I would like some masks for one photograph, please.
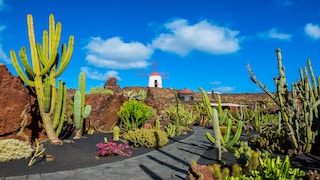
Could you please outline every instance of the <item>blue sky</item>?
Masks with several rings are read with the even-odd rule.
[[[55,15],[55,20],[62,22],[62,43],[67,43],[69,35],[74,35],[75,39],[74,52],[70,63],[65,71],[59,78],[64,80],[69,88],[77,88],[78,73],[84,71],[87,76],[87,89],[104,85],[108,77],[116,77],[121,88],[129,86],[148,86],[148,74],[155,70],[166,77],[162,79],[164,88],[173,88],[178,90],[186,88],[196,91],[201,87],[208,91],[212,90],[223,93],[248,93],[263,92],[260,88],[251,81],[246,66],[249,64],[259,80],[271,91],[276,91],[273,78],[278,76],[277,67],[276,48],[281,48],[288,84],[294,82],[299,79],[299,69],[307,65],[307,58],[311,59],[315,75],[318,76],[320,72],[320,8],[317,0],[195,0],[113,0],[67,0],[63,1],[55,0],[33,0],[29,1],[9,0],[0,0],[0,62],[6,64],[10,72],[17,75],[11,63],[9,52],[14,49],[17,53],[22,46],[29,46],[26,19],[28,13],[33,15],[37,41],[41,41],[43,30],[48,29],[48,18],[51,13]]]

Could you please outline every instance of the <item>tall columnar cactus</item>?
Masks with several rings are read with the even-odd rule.
[[[292,83],[292,91],[290,95],[284,71],[280,49],[277,49],[276,52],[277,53],[279,77],[274,79],[277,89],[277,93],[271,93],[261,82],[257,80],[251,69],[249,65],[247,67],[251,77],[252,81],[260,86],[274,101],[280,108],[281,114],[282,119],[285,123],[290,132],[289,135],[291,139],[293,146],[297,153],[309,153],[311,150],[315,135],[318,133],[320,127],[319,126],[320,123],[314,123],[314,121],[318,121],[319,117],[318,110],[320,102],[320,97],[318,93],[318,88],[314,74],[312,68],[310,60],[308,58],[308,66],[309,72],[311,76],[311,84],[310,82],[310,78],[308,75],[307,69],[308,68],[304,67],[304,71],[300,68],[300,73],[301,79],[296,82],[297,83]],[[319,76],[318,78],[318,85],[319,83]],[[319,127],[313,127],[314,125]]]
[[[78,89],[80,90],[76,91],[76,92],[74,96],[74,118],[76,127],[74,140],[75,139],[80,139],[83,133],[83,129],[84,119],[85,119],[90,115],[91,111],[91,105],[85,105],[85,101],[86,79],[85,74],[84,72],[80,72],[79,76]]]
[[[220,134],[221,136],[219,124],[218,114],[216,109],[213,109],[213,114],[212,112],[213,118],[213,127],[215,142],[216,156],[218,161],[219,160],[220,162],[221,158],[221,149]]]
[[[33,20],[32,14],[27,14],[28,33],[31,53],[32,67],[29,63],[27,52],[25,47],[22,47],[19,54],[23,68],[21,68],[18,62],[15,51],[11,49],[10,53],[11,59],[14,67],[21,79],[28,85],[35,88],[40,113],[45,130],[48,137],[53,144],[62,144],[62,141],[58,139],[58,137],[53,126],[52,117],[55,112],[59,113],[55,107],[57,103],[61,103],[56,101],[56,78],[60,76],[65,69],[69,62],[73,53],[74,37],[72,36],[69,37],[68,47],[67,49],[66,44],[62,44],[62,50],[61,55],[58,54],[58,50],[62,26],[60,22],[55,24],[53,13],[49,17],[49,31],[45,30],[43,32],[42,44],[38,43],[35,38]],[[57,114],[56,117],[63,117],[63,114]],[[63,122],[63,119],[58,120]],[[60,113],[64,111],[63,109]]]

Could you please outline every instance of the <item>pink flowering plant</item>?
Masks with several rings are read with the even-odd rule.
[[[104,143],[100,143],[96,144],[97,150],[98,155],[101,156],[114,156],[119,155],[126,156],[130,157],[132,155],[132,151],[130,146],[128,144],[124,143],[119,143],[119,144],[114,141],[115,140],[111,140]]]

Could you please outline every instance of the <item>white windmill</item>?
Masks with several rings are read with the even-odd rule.
[[[148,87],[151,87],[162,88],[162,78],[160,74],[154,71],[153,73],[149,75]]]
[[[150,77],[148,79],[148,87],[163,88],[162,79],[163,78],[169,77],[167,73],[159,73],[156,71],[157,67],[157,62],[153,62],[152,65],[153,72],[151,74],[149,73],[138,73],[140,77],[141,76],[146,76]]]

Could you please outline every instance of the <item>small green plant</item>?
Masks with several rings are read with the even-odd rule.
[[[114,126],[113,129],[113,140],[115,141],[119,141],[120,139],[120,128],[118,126]]]
[[[171,137],[171,138],[176,136],[177,134],[177,129],[176,125],[172,124],[173,123],[168,123],[167,126],[164,127],[165,130],[169,137]]]
[[[32,166],[36,161],[37,158],[40,157],[44,156],[44,154],[45,150],[47,149],[42,146],[41,147],[37,139],[35,139],[36,145],[35,144],[35,149],[33,155],[28,164],[28,166]]]
[[[284,160],[282,160],[279,155],[275,158],[271,158],[269,157],[264,159],[260,158],[259,159],[259,169],[251,171],[253,179],[301,179],[305,176],[305,172],[301,170],[298,168],[293,168],[291,167],[290,158],[287,154]]]
[[[123,134],[122,137],[131,144],[135,147],[140,147],[155,148],[159,148],[165,146],[168,142],[169,140],[165,131],[152,129],[142,129],[144,128],[140,129],[130,130],[128,132]]]
[[[0,162],[5,162],[13,160],[23,159],[24,158],[28,158],[32,155],[33,151],[31,145],[26,142],[15,139],[3,139],[5,140],[0,140]]]
[[[140,101],[136,100],[130,100],[126,102],[120,107],[120,112],[119,110],[118,115],[120,119],[120,128],[124,131],[132,130],[140,128],[145,122],[149,117],[149,109],[148,105],[145,104]]]
[[[144,101],[147,97],[147,91],[145,90],[141,90],[137,92],[135,91],[125,91],[123,94],[129,98],[129,100],[133,100]]]
[[[92,88],[89,90],[89,94],[106,94],[113,95],[113,91],[108,89],[105,89],[101,87],[94,87],[96,88]]]

